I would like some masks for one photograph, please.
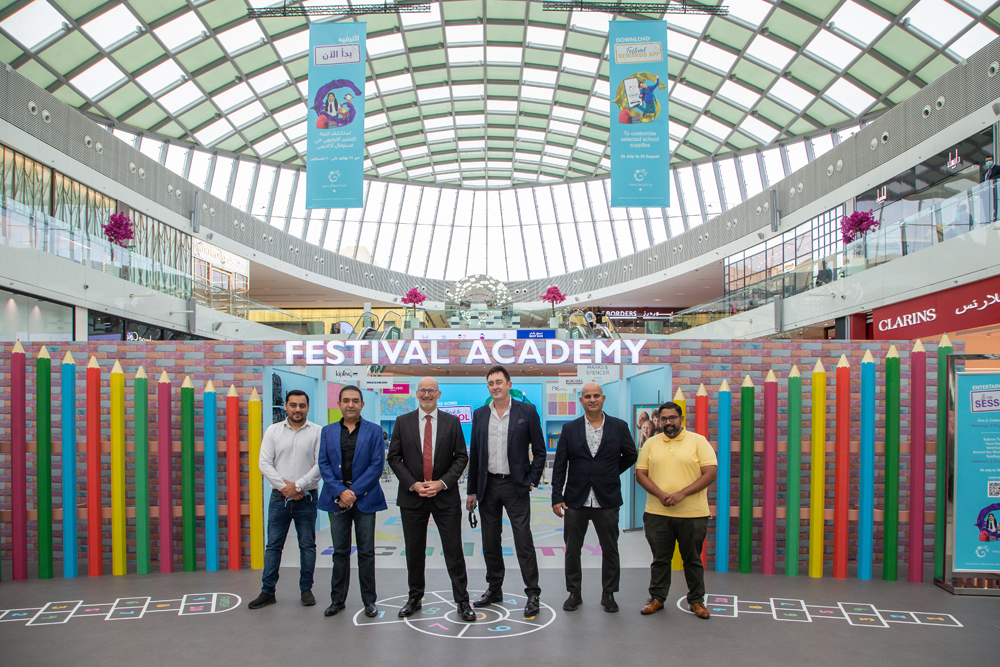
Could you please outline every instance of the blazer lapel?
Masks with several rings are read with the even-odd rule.
[[[328,452],[333,467],[339,467],[342,463],[342,451],[340,439],[341,431],[341,425],[339,421],[334,422],[332,432],[332,451]]]
[[[370,424],[361,418],[357,426],[358,431],[356,440],[356,444],[352,461],[352,470],[358,470],[358,463],[362,447],[365,441],[365,432]]]
[[[512,398],[511,399],[508,409],[509,415],[508,419],[507,442],[508,452],[513,442],[513,436],[517,422],[519,410],[520,410],[520,402]]]
[[[444,444],[446,435],[444,432],[445,428],[442,416],[444,413],[438,407],[437,428],[434,450],[434,464],[436,465],[440,457],[444,455],[443,453],[446,448]]]

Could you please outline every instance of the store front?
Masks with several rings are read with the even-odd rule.
[[[924,338],[938,336],[944,334],[961,339],[966,332],[1000,324],[1000,275],[872,310],[872,337],[877,340],[890,340]]]

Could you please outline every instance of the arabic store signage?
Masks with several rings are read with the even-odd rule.
[[[909,339],[937,335],[949,331],[960,331],[1000,323],[1000,275],[990,278],[873,310],[874,338],[882,340],[897,339]]]

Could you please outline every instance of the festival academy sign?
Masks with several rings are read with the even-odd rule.
[[[611,103],[610,143],[611,157],[611,206],[618,206],[668,207],[670,203],[669,164],[670,160],[667,94],[667,23],[662,21],[613,21],[609,23]]]
[[[348,23],[312,23],[309,30],[309,107],[307,137],[306,208],[359,208],[363,206],[363,186],[366,22]]]

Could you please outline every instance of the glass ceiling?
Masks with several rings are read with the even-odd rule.
[[[431,13],[322,17],[315,20],[368,21],[368,78],[366,82],[366,208],[308,212],[304,199],[308,25],[309,18],[246,19],[247,8],[282,4],[271,0],[0,0],[0,59],[190,181],[275,226],[336,252],[416,275],[456,279],[485,267],[500,280],[539,278],[611,261],[697,226],[823,154],[870,117],[903,100],[994,39],[1000,31],[1000,11],[995,0],[751,0],[726,0],[730,16],[667,15],[673,205],[668,209],[611,209],[607,203],[609,112],[607,13],[543,11],[540,0],[446,0],[431,3]],[[502,240],[506,252],[502,263],[478,248]],[[615,20],[661,19],[661,15],[618,15]],[[331,0],[305,0],[302,5],[329,6]],[[465,193],[454,186],[489,190]]]

